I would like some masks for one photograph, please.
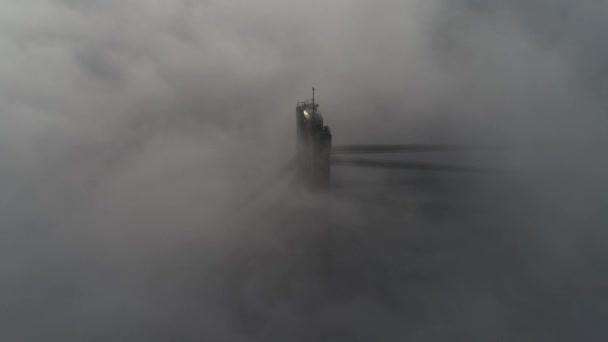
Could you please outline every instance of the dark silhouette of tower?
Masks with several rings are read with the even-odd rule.
[[[331,179],[330,170],[331,145],[332,137],[329,127],[323,125],[323,118],[318,110],[319,105],[315,103],[314,93],[315,89],[313,87],[313,99],[306,101],[297,103],[296,110],[297,134],[297,156],[300,175],[306,185],[313,189],[322,190],[329,188]]]

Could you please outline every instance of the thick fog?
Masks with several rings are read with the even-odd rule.
[[[5,341],[535,341],[602,341],[608,337],[608,272],[605,265],[608,218],[607,106],[608,102],[608,5],[599,1],[527,0],[285,1],[170,1],[18,0],[0,4],[0,230],[0,340]],[[476,144],[495,147],[467,152],[381,157],[493,167],[494,173],[464,174],[334,168],[332,190],[314,194],[298,186],[292,173],[279,172],[295,153],[295,103],[309,98],[311,85],[317,87],[317,101],[336,144],[407,143]]]

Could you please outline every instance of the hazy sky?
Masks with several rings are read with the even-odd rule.
[[[0,188],[0,339],[8,341],[258,341],[491,340],[605,340],[607,319],[605,255],[607,188],[606,142],[608,91],[608,5],[602,1],[526,0],[279,1],[23,0],[0,3]],[[321,109],[337,143],[499,143],[519,147],[490,156],[445,156],[460,162],[494,162],[506,171],[491,178],[406,174],[411,185],[398,189],[385,184],[322,196],[303,193],[280,183],[250,209],[237,205],[294,154],[294,103],[309,98],[311,85],[316,87]],[[326,229],[332,230],[333,269],[323,274],[323,245],[315,234]],[[336,171],[336,176],[388,180],[396,174]],[[221,220],[236,210],[240,216]]]

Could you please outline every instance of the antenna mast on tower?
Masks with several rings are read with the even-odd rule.
[[[312,91],[313,95],[312,99],[313,109],[313,114],[316,114],[315,97],[315,89],[316,88],[312,87]]]

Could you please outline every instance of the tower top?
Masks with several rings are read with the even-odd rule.
[[[313,115],[316,111],[315,98],[315,89],[316,88],[312,87],[312,95],[313,111]]]

